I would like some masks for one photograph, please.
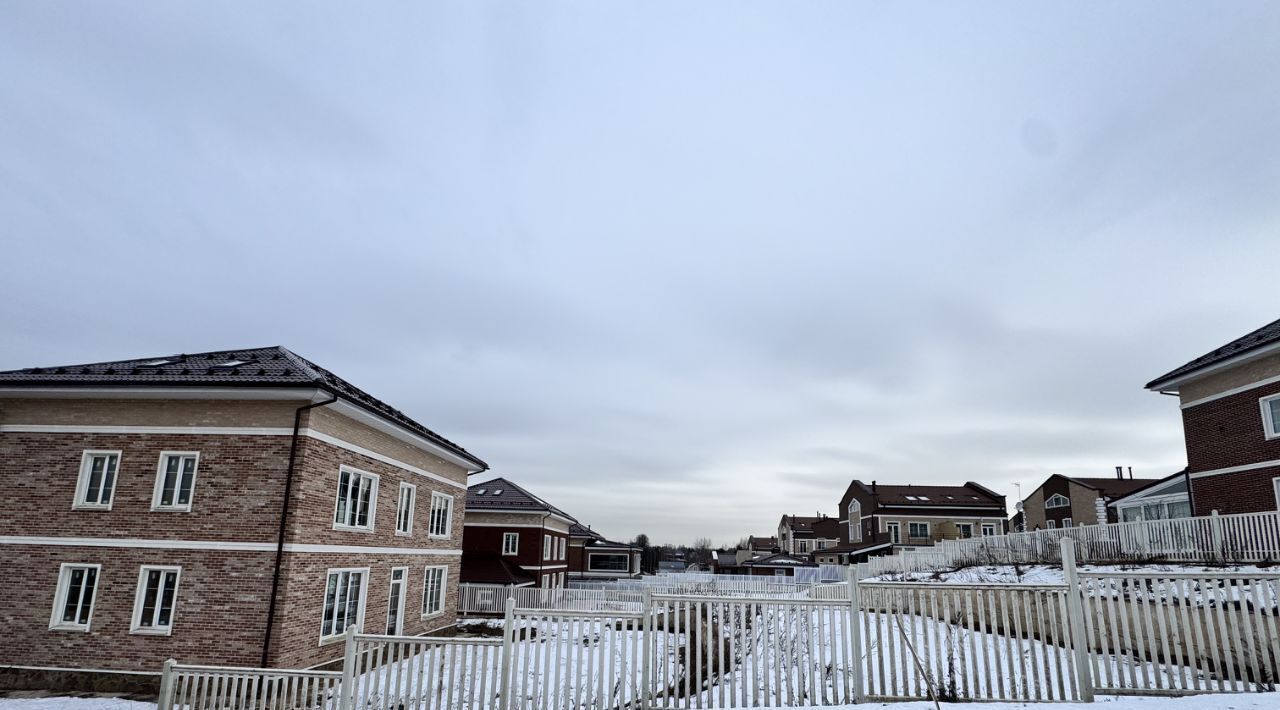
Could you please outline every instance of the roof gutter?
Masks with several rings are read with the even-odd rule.
[[[312,409],[337,403],[339,397],[335,394],[328,392],[330,399],[305,405],[296,409],[285,481],[284,498],[281,510],[269,603],[261,657],[261,667],[268,667],[268,661],[280,582],[284,542],[287,530],[287,520],[290,507],[298,445],[300,437],[301,421],[303,413]]]

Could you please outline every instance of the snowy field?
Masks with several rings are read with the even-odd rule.
[[[958,584],[1010,583],[1027,584],[1064,584],[1064,578],[1061,566],[1045,565],[979,565],[953,571],[898,573],[890,573],[861,580],[865,582],[922,582]],[[1081,564],[1076,568],[1080,574],[1108,574],[1187,573],[1204,574],[1210,576],[1226,573],[1273,574],[1280,572],[1280,567],[1259,568],[1253,565],[1229,566],[1181,565],[1173,564],[1149,565],[1097,565]]]

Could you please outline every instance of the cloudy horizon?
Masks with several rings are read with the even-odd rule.
[[[778,3],[713,2],[377,4],[11,3],[0,6],[0,324],[0,370],[280,344],[330,369],[490,462],[492,475],[508,477],[611,537],[676,543],[772,534],[782,514],[832,513],[848,482],[984,484],[1013,501],[1052,474],[1166,476],[1186,465],[1177,401],[1143,390],[1146,381],[1280,316],[1269,300],[1280,250],[1280,80],[1280,4],[1135,1],[1110,7],[1072,3]]]

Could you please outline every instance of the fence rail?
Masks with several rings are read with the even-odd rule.
[[[306,710],[339,710],[339,690],[343,676],[342,672],[324,671],[182,665],[170,660],[164,666],[158,707],[167,710],[181,709],[198,710],[259,710],[270,708]]]

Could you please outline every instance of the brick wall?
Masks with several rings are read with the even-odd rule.
[[[1280,384],[1273,384],[1221,398],[1182,410],[1184,430],[1189,468],[1192,473],[1280,459],[1280,438],[1266,440],[1259,399],[1266,396],[1280,393]]]
[[[1271,467],[1264,469],[1191,479],[1191,484],[1195,515],[1208,515],[1215,509],[1224,514],[1259,512],[1277,510],[1277,505],[1274,479],[1280,476],[1280,467]]]

